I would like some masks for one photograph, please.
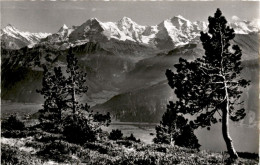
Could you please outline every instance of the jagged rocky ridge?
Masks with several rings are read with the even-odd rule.
[[[124,17],[117,22],[102,22],[95,18],[90,19],[79,26],[73,26],[70,28],[64,24],[58,31],[59,32],[53,34],[21,32],[11,25],[6,26],[5,28],[1,30],[1,35],[2,47],[9,49],[18,49],[25,46],[33,47],[36,43],[53,45],[56,47],[54,48],[65,49],[71,46],[80,45],[90,41],[93,42],[101,42],[106,43],[112,40],[121,41],[128,41],[149,46],[150,47],[155,47],[161,49],[167,49],[172,47],[186,44],[192,42],[197,42],[201,31],[205,31],[207,28],[207,23],[199,21],[192,22],[179,15],[165,20],[154,26],[147,26],[139,25],[128,17]],[[230,23],[230,26],[234,28],[237,34],[247,34],[259,31],[259,24],[257,20],[251,21],[242,21],[237,18],[236,20]]]

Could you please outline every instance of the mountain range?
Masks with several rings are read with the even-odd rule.
[[[168,48],[175,46],[184,45],[191,42],[195,42],[197,41],[201,31],[206,31],[208,23],[200,21],[192,22],[179,15],[165,20],[154,26],[147,26],[139,25],[128,17],[124,17],[117,22],[102,22],[95,18],[90,19],[79,26],[68,27],[64,24],[57,32],[52,34],[48,33],[39,33],[21,32],[13,26],[9,24],[1,30],[1,37],[2,47],[9,49],[19,49],[26,46],[31,47],[37,44],[53,44],[60,49],[65,49],[71,46],[80,45],[90,41],[99,42],[109,42],[110,40],[125,41],[133,42],[151,47],[156,47],[161,49]],[[254,32],[259,32],[259,20],[247,21],[242,21],[236,17],[235,21],[228,24],[234,29],[237,34],[248,34]]]
[[[175,99],[174,93],[167,83],[165,72],[169,68],[174,69],[173,65],[177,63],[180,57],[190,60],[200,57],[205,53],[199,39],[201,31],[207,31],[207,23],[198,21],[192,22],[181,16],[175,16],[160,23],[154,26],[145,26],[139,25],[129,18],[124,17],[117,22],[102,22],[95,18],[90,19],[79,26],[68,27],[64,25],[55,33],[51,34],[45,33],[36,33],[22,32],[10,25],[1,30],[1,54],[2,65],[1,96],[2,100],[9,100],[13,102],[30,102],[42,104],[44,98],[35,91],[41,88],[42,74],[41,64],[45,64],[49,67],[60,66],[65,70],[66,62],[66,56],[69,47],[73,47],[73,51],[79,60],[79,65],[81,70],[87,73],[87,84],[90,90],[80,99],[90,104],[92,110],[101,112],[108,111],[112,114],[115,120],[126,121],[158,122],[166,109],[167,102]],[[235,29],[236,36],[232,43],[239,45],[242,50],[242,64],[244,68],[241,75],[251,81],[251,86],[245,90],[242,98],[245,100],[245,110],[255,112],[258,117],[258,104],[259,66],[258,62],[259,48],[259,23],[255,21],[242,21],[237,19],[233,22],[228,24]]]

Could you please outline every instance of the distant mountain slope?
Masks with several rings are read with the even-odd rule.
[[[45,45],[39,45],[30,49],[25,47],[19,50],[13,50],[3,49],[1,50],[2,58],[2,80],[1,84],[2,88],[2,94],[1,92],[2,99],[21,102],[42,102],[43,98],[38,94],[36,93],[36,89],[41,88],[42,70],[41,65],[44,64],[50,67],[59,66],[65,69],[66,65],[66,55],[68,50],[61,51]],[[135,59],[131,54],[125,54],[125,56],[111,52],[102,48],[98,43],[89,42],[83,45],[77,46],[73,48],[73,51],[77,56],[81,70],[88,73],[87,74],[89,90],[83,98],[86,101],[91,105],[104,102],[117,93],[117,89],[116,84],[120,83],[124,78],[125,74],[134,67]]]
[[[237,34],[234,39],[233,42],[235,44],[239,45],[242,50],[243,55],[242,56],[242,60],[246,60],[257,59],[259,58],[259,54],[260,38],[260,33],[251,33],[247,34]]]
[[[117,120],[125,122],[130,122],[128,121],[137,122],[152,122],[152,123],[160,121],[162,115],[166,109],[166,106],[169,100],[173,100],[175,97],[167,84],[167,81],[163,81],[151,86],[147,86],[141,89],[129,91],[129,92],[119,94],[113,97],[108,101],[100,105],[96,105],[90,109],[101,112],[110,112],[114,120]]]
[[[105,103],[92,107],[92,110],[103,112],[110,112],[115,120],[123,121],[146,122],[159,122],[163,113],[166,109],[166,105],[167,105],[169,101],[175,101],[176,99],[174,92],[168,85],[167,80],[165,80],[154,85],[148,86],[142,88],[117,95],[113,97]],[[246,89],[242,95],[241,101],[245,101],[243,106],[246,110],[247,115],[243,121],[243,124],[250,125],[250,124],[255,125],[258,120],[259,112],[258,100],[259,96],[259,89],[258,91],[259,80],[255,77],[258,77],[259,73],[259,65],[246,65],[242,74],[243,77],[251,81],[251,85]]]

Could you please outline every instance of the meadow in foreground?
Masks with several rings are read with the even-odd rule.
[[[40,127],[40,125],[32,125],[34,126],[20,127],[11,130],[4,127],[3,126],[1,144],[1,163],[4,164],[79,164],[121,164],[126,165],[135,164],[139,165],[148,164],[154,165],[165,164],[258,164],[258,155],[249,153],[239,153],[240,158],[233,163],[228,157],[228,154],[224,152],[212,152],[204,150],[200,151],[196,149],[190,149],[174,145],[162,144],[145,144],[136,139],[134,136],[125,137],[122,135],[116,136],[115,133],[113,137],[107,132],[102,132],[99,136],[100,138],[94,142],[87,142],[81,145],[68,142],[62,134],[51,133],[43,131]],[[20,125],[18,118],[16,123]]]

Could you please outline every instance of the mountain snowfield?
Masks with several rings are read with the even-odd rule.
[[[100,42],[107,42],[111,40],[123,41],[128,41],[133,42],[151,47],[156,47],[160,49],[165,49],[182,45],[192,42],[197,42],[201,31],[206,31],[208,23],[199,21],[193,22],[179,15],[163,21],[157,25],[153,26],[147,26],[139,25],[128,17],[124,17],[117,22],[102,22],[96,18],[91,18],[79,26],[68,27],[64,24],[57,32],[52,34],[46,33],[38,33],[22,32],[11,25],[8,25],[1,30],[1,39],[3,47],[9,49],[18,49],[25,46],[32,47],[39,43],[47,43],[55,45],[59,48],[64,49],[68,48],[70,46],[82,45],[89,41]],[[251,21],[240,20],[238,17],[234,16],[229,24],[234,29],[237,34],[247,34],[255,32],[259,32],[260,26],[260,20],[258,19]]]
[[[36,33],[24,32],[20,31],[13,26],[9,24],[5,27],[6,28],[1,29],[0,35],[2,44],[5,48],[16,49],[18,49],[25,46],[32,47],[36,44],[40,42],[40,40],[47,37],[51,33]]]

